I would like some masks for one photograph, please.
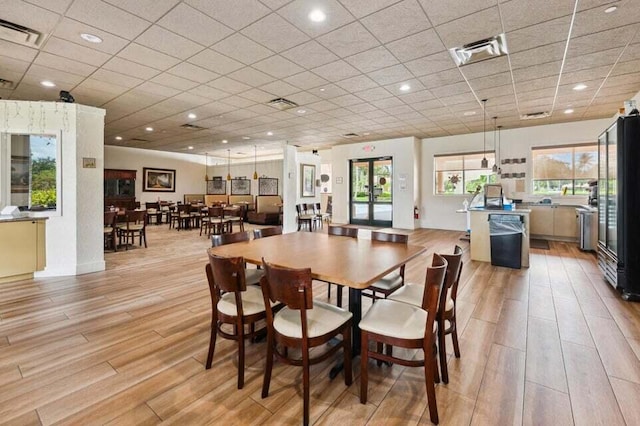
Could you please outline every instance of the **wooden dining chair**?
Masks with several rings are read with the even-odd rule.
[[[129,241],[131,238],[131,245],[135,242],[135,237],[139,237],[139,244],[141,247],[143,240],[145,248],[147,248],[146,233],[146,210],[128,210],[125,215],[125,221],[118,224],[119,243],[122,244],[122,239],[125,238],[125,250],[128,250]]]
[[[206,364],[206,369],[210,369],[212,365],[217,334],[224,338],[237,341],[238,345],[238,373],[237,388],[242,390],[244,383],[245,339],[252,339],[260,335],[264,335],[265,329],[256,330],[255,323],[266,318],[266,312],[261,290],[255,286],[247,286],[244,272],[244,259],[240,257],[225,258],[209,254],[209,263],[205,266],[205,270],[210,291],[212,306],[212,313],[210,341]],[[233,326],[233,333],[225,332],[222,327],[224,323]],[[250,331],[245,332],[246,325]]]
[[[104,248],[111,248],[115,251],[117,251],[117,242],[116,237],[117,233],[116,222],[117,212],[113,211],[109,211],[104,213],[104,225],[103,229],[104,239]]]
[[[354,238],[358,237],[358,228],[347,227],[335,225],[330,225],[328,228],[328,235],[340,236],[344,236]],[[337,288],[337,306],[342,307],[343,285],[335,284]],[[333,283],[328,282],[327,296],[329,300],[331,297],[331,286]]]
[[[267,352],[262,395],[265,399],[269,393],[274,353],[279,360],[286,363],[303,367],[303,425],[309,425],[310,376],[309,366],[326,360],[341,348],[343,348],[345,384],[350,387],[352,380],[351,355],[351,334],[352,314],[345,310],[313,299],[311,270],[282,268],[270,264],[263,259],[263,266],[266,272],[261,282],[267,321]],[[340,333],[343,339],[317,357],[311,358],[309,353],[311,348],[323,345],[334,339]],[[302,359],[289,358],[286,348],[291,347],[300,348]],[[276,314],[270,305],[275,302],[281,302],[286,306]],[[278,348],[277,344],[286,347],[282,353]]]
[[[260,238],[267,237],[275,235],[282,235],[283,231],[281,226],[273,226],[275,227],[271,227],[259,229],[254,229],[253,231],[254,235],[254,239],[258,239]]]
[[[371,306],[360,322],[362,352],[361,357],[360,400],[363,405],[367,402],[369,358],[410,367],[424,367],[426,389],[430,418],[435,425],[439,422],[436,402],[435,383],[439,381],[437,365],[436,328],[436,322],[438,299],[444,283],[447,261],[435,253],[431,268],[427,267],[422,307],[418,307],[410,304],[389,300],[379,300]],[[421,360],[394,357],[392,351],[382,352],[383,344],[410,349],[422,349],[424,354]],[[369,341],[375,342],[376,350],[370,350]]]
[[[155,220],[155,224],[161,224],[161,219],[162,213],[160,209],[160,205],[159,202],[146,202],[145,206],[147,214],[147,220],[148,224],[151,224],[152,220]]]
[[[298,204],[296,206],[297,218],[297,222],[298,226],[297,230],[300,231],[302,227],[306,227],[310,232],[313,231],[313,225],[315,216],[312,214],[307,214],[305,211],[304,205]]]
[[[444,288],[440,296],[438,304],[436,321],[438,325],[438,349],[440,361],[440,369],[443,382],[448,384],[448,370],[446,356],[446,343],[445,338],[447,334],[451,334],[452,338],[455,356],[460,359],[460,352],[457,332],[456,315],[456,302],[458,286],[463,264],[462,259],[463,249],[456,245],[452,254],[440,254],[447,262],[447,269],[445,279]],[[388,299],[418,306],[422,306],[424,290],[422,285],[407,283],[402,287],[388,297]]]
[[[405,265],[403,264],[400,268],[388,274],[379,280],[373,283],[366,289],[362,292],[362,296],[371,297],[374,301],[379,299],[378,293],[382,294],[385,298],[399,288],[404,285],[404,281]],[[371,241],[379,241],[403,244],[408,244],[409,235],[403,234],[398,234],[383,232],[371,231]]]
[[[249,241],[250,240],[248,232],[238,232],[236,233],[215,234],[211,236],[212,247],[217,247],[222,245],[231,244],[239,242]],[[248,285],[260,285],[260,280],[264,275],[264,271],[257,268],[247,268],[245,262],[245,280]]]
[[[245,212],[247,208],[247,205],[240,205],[237,210],[233,211],[235,213],[228,216],[225,213],[225,219],[229,222],[228,226],[229,228],[229,232],[233,232],[233,224],[237,224],[240,232],[244,232],[244,222]]]

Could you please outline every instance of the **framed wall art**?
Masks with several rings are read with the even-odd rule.
[[[258,183],[258,195],[278,195],[278,178],[268,178],[259,178]]]
[[[222,177],[213,177],[212,180],[207,180],[207,195],[226,195],[226,180],[223,180]]]
[[[231,180],[231,195],[251,195],[251,180],[239,178],[235,178]]]
[[[176,171],[173,169],[165,169],[151,168],[143,167],[143,192],[175,192],[175,185]]]
[[[316,169],[315,165],[305,164],[301,164],[301,197],[315,197],[315,175]]]

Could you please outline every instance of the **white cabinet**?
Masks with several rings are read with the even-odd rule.
[[[578,238],[578,229],[575,208],[575,206],[569,206],[549,205],[547,206],[530,206],[531,212],[530,218],[531,224],[531,234],[536,236],[555,237],[559,239],[568,239],[573,240]]]

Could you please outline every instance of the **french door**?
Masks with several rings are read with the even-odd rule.
[[[391,157],[373,159],[350,160],[350,223],[363,225],[387,227],[392,227],[392,209],[393,173]]]

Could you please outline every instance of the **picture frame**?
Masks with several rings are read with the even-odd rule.
[[[242,178],[235,178],[231,180],[231,195],[251,195],[251,180]]]
[[[175,192],[175,185],[176,173],[175,169],[169,169],[151,168],[143,167],[143,192]]]
[[[83,157],[83,168],[96,168],[96,158],[88,157]]]
[[[279,179],[275,178],[262,177],[258,179],[258,195],[278,195],[278,180]]]
[[[30,156],[11,156],[11,175],[10,179],[11,185],[11,193],[29,193],[30,167]]]
[[[315,197],[315,175],[316,169],[315,165],[307,164],[301,164],[301,197]]]
[[[223,177],[213,177],[212,179],[207,181],[207,195],[226,195],[227,188],[226,181],[221,178]]]

